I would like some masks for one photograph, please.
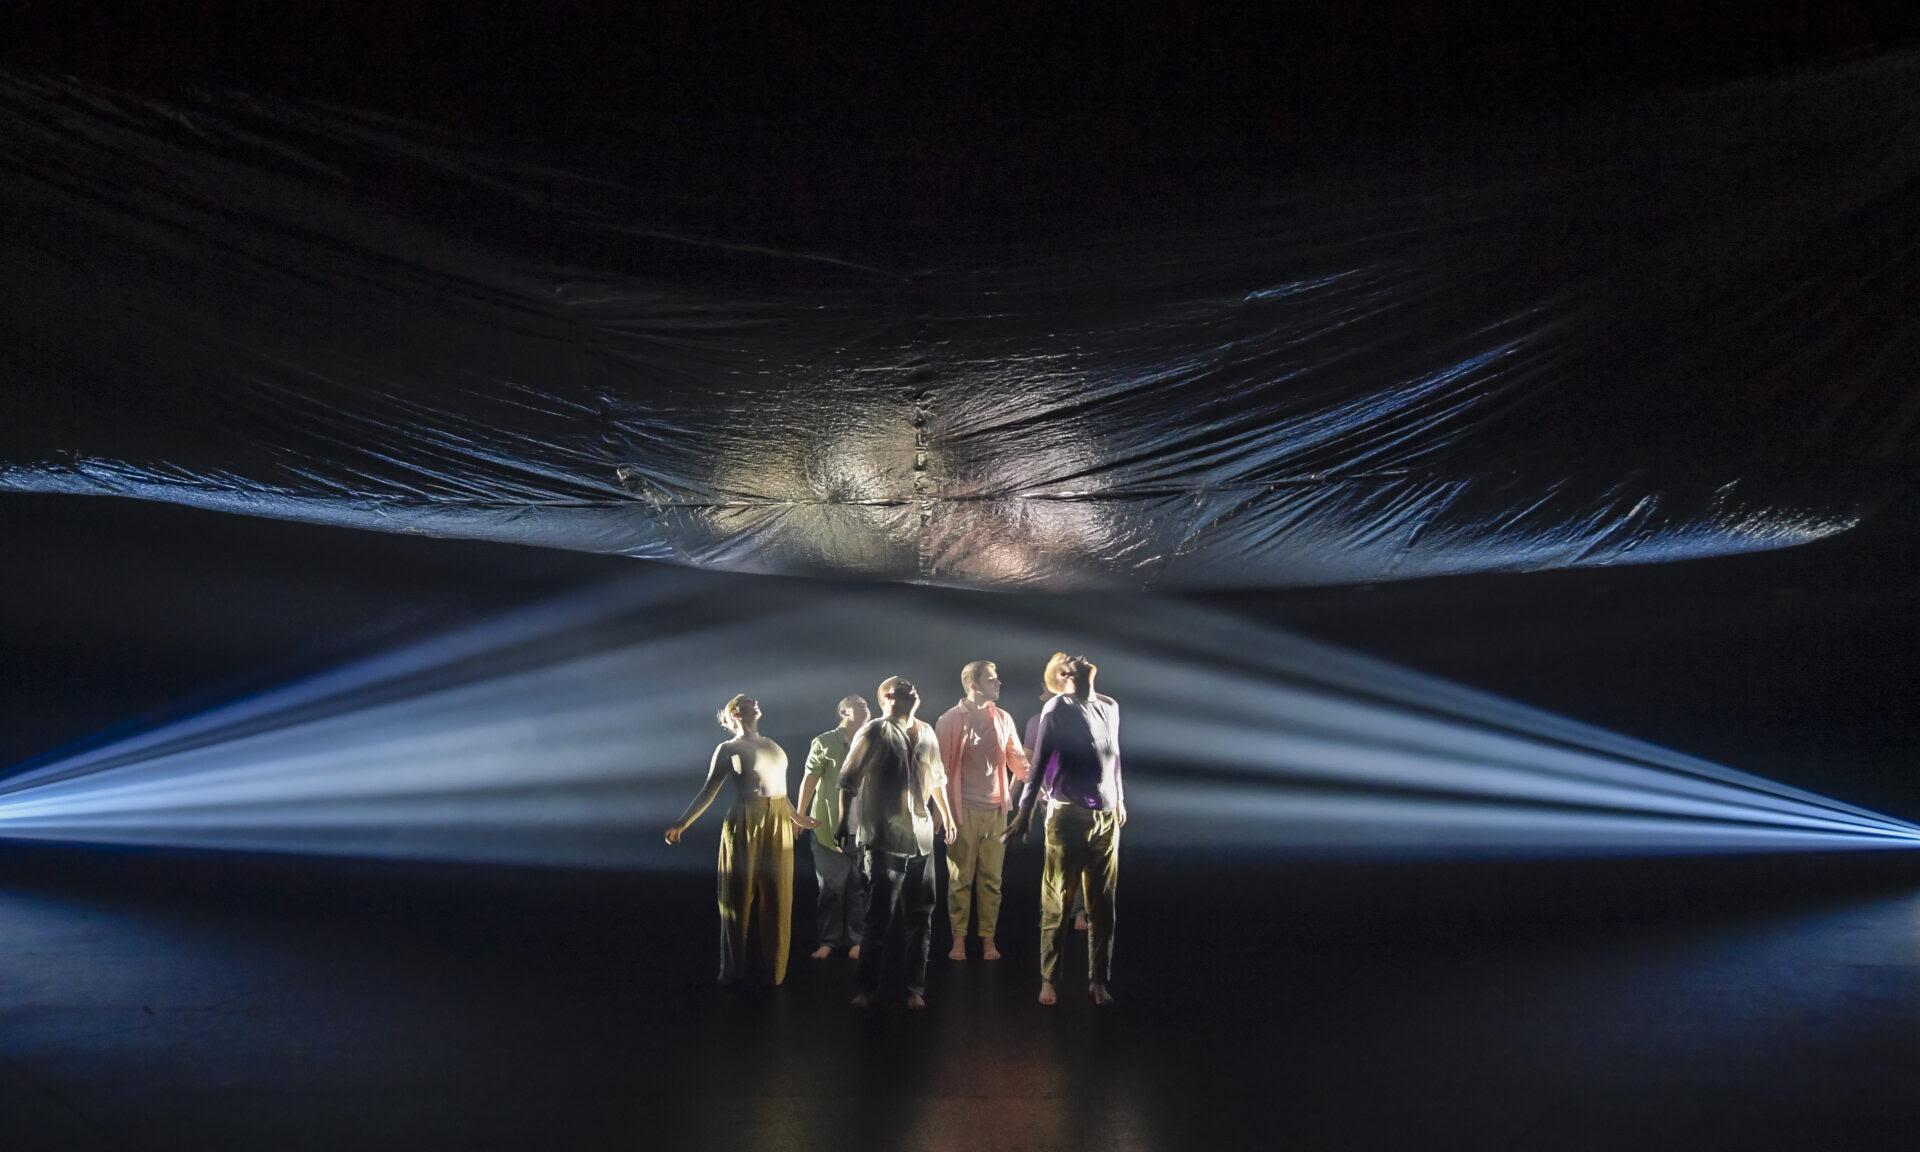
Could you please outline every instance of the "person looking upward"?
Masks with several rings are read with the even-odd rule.
[[[1089,991],[1098,1006],[1114,1003],[1109,988],[1114,931],[1118,848],[1126,814],[1118,738],[1119,710],[1116,701],[1093,690],[1097,667],[1084,656],[1075,656],[1063,667],[1072,689],[1051,699],[1043,710],[1031,758],[1045,770],[1030,773],[1016,812],[1003,838],[1007,843],[1024,842],[1038,801],[1044,793],[1047,806],[1041,900],[1041,1004],[1054,1005],[1062,958],[1063,912],[1074,890],[1085,889],[1090,923],[1088,942]]]
[[[854,738],[840,773],[837,840],[852,835],[863,854],[870,882],[853,1005],[864,1009],[878,992],[885,939],[896,915],[904,911],[907,1008],[925,1008],[925,975],[929,955],[934,894],[933,840],[936,823],[948,845],[954,841],[955,824],[946,800],[944,771],[933,727],[914,717],[920,700],[913,684],[896,675],[881,683],[878,694],[886,714],[862,727]]]
[[[1044,667],[1042,677],[1043,689],[1040,695],[1041,709],[1030,716],[1024,731],[1025,747],[1031,753],[1037,745],[1042,713],[1046,702],[1058,695],[1071,691],[1071,681],[1063,672],[1071,658],[1066,652],[1057,651],[1049,659]],[[1084,893],[1076,888],[1071,896],[1068,912],[1072,917],[1074,931],[1087,931]],[[1034,761],[1030,771],[1045,773],[1048,764]]]
[[[677,846],[687,828],[703,813],[730,779],[734,787],[733,801],[722,823],[718,862],[718,900],[721,924],[719,981],[724,984],[752,981],[780,984],[785,977],[790,939],[794,839],[797,827],[787,793],[788,757],[779,744],[757,733],[761,714],[757,701],[741,693],[730,700],[717,717],[732,736],[715,748],[704,786],[679,819],[665,833],[666,843]]]

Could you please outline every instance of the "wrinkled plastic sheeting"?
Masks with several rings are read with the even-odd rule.
[[[284,518],[604,552],[728,570],[1038,589],[1281,586],[1702,557],[1796,544],[1850,527],[1915,463],[1920,64],[1895,56],[1820,73],[1610,108],[1474,126],[1310,172],[1264,176],[1229,206],[1057,246],[966,244],[926,225],[923,245],[830,253],[690,230],[669,195],[537,166],[489,142],[342,110],[213,95],[171,105],[42,76],[0,75],[0,290],[6,346],[0,488],[122,495]]]

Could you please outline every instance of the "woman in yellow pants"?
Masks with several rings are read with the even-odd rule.
[[[716,747],[704,787],[665,836],[668,844],[678,844],[684,831],[705,811],[730,777],[734,785],[734,800],[722,823],[718,860],[718,899],[721,923],[720,983],[757,982],[780,984],[785,978],[790,938],[795,814],[786,794],[788,757],[776,742],[757,733],[760,710],[756,701],[742,694],[731,699],[717,717],[733,736]]]

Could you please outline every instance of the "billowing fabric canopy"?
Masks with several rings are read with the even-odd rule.
[[[268,516],[595,551],[743,571],[1036,589],[1286,586],[1707,556],[1801,543],[1857,523],[1915,463],[1920,353],[1920,61],[1893,56],[1813,74],[1447,129],[1302,164],[1270,158],[1162,209],[1133,205],[1048,226],[1040,199],[1018,229],[850,207],[798,179],[734,187],[741,204],[694,197],[640,156],[560,166],[534,142],[481,138],[329,107],[212,94],[165,103],[44,76],[0,74],[1,489],[136,496]],[[832,247],[727,223],[838,213]]]

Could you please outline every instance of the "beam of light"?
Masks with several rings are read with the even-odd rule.
[[[1920,827],[1177,600],[998,596],[890,586],[853,587],[650,568],[633,578],[458,629],[0,778],[0,837],[497,862],[655,868],[711,866],[706,850],[663,846],[660,833],[698,788],[719,731],[712,713],[736,691],[761,700],[764,732],[784,744],[798,769],[810,737],[832,725],[835,701],[899,672],[919,683],[929,720],[959,697],[958,669],[973,658],[998,661],[1017,718],[1036,708],[1038,670],[1052,650],[1087,651],[1101,664],[1100,688],[1121,700],[1131,845],[1208,851],[1423,855],[1769,851],[1920,846]],[[695,830],[712,838],[725,796]]]

